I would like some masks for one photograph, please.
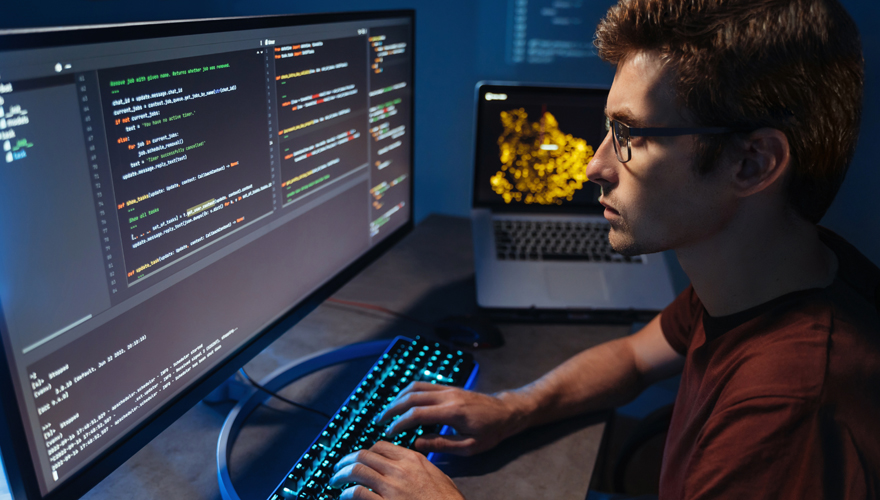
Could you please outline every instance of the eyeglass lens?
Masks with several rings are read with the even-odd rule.
[[[625,163],[629,161],[631,157],[631,152],[629,140],[629,132],[628,128],[617,121],[612,121],[613,127],[613,132],[615,148],[619,161]]]
[[[629,132],[628,127],[615,120],[612,120],[606,117],[606,129],[612,131],[613,144],[618,160],[623,163],[628,162],[631,158],[631,150],[629,142]]]

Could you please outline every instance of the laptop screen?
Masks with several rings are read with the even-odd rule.
[[[477,89],[477,113],[474,206],[513,211],[551,211],[574,212],[599,210],[599,186],[586,178],[586,167],[606,135],[604,110],[608,89],[595,89],[482,84]]]

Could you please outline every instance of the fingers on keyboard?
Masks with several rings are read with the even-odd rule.
[[[421,452],[426,453],[436,452],[467,456],[472,454],[476,441],[473,437],[454,435],[424,434],[415,443],[416,449]]]
[[[417,392],[413,391],[400,396],[386,408],[380,417],[379,422],[385,422],[399,415],[403,415],[415,407],[422,407],[434,405],[441,403],[443,399],[442,395],[438,392]],[[440,389],[446,389],[445,387],[428,384],[425,384]]]

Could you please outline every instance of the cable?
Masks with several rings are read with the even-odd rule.
[[[378,311],[419,325],[433,330],[435,326],[429,323],[389,309],[384,307],[366,303],[345,300],[333,298],[328,298],[327,301],[344,305],[368,309]],[[244,368],[240,368],[240,372],[247,382],[259,390],[290,405],[322,416],[330,420],[331,416],[323,412],[290,400],[265,388],[253,380],[244,370]]]
[[[323,412],[295,402],[288,399],[263,387],[252,379],[249,376],[244,370],[244,368],[240,368],[240,372],[247,381],[253,386],[259,390],[293,406],[319,415],[329,420],[333,417]]]
[[[327,298],[327,302],[335,303],[378,311],[419,325],[432,330],[435,328],[435,325],[412,317],[386,308],[381,306],[360,302],[346,300],[333,298]]]

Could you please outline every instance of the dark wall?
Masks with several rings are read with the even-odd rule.
[[[880,4],[875,0],[841,0],[857,23],[861,35],[866,66],[865,95],[861,130],[858,148],[846,179],[834,203],[822,221],[824,225],[844,236],[876,264],[880,265],[880,183],[880,169],[877,162],[880,154],[880,110],[880,33],[876,27],[880,19]]]
[[[561,83],[611,84],[612,69],[596,58],[574,59],[555,65],[509,65],[505,59],[509,0],[374,0],[369,2],[349,0],[297,1],[269,0],[189,0],[185,2],[168,0],[49,0],[44,2],[18,2],[3,7],[0,28],[253,15],[375,9],[415,8],[417,12],[416,65],[416,215],[419,220],[432,211],[466,216],[470,207],[472,156],[473,89],[476,82],[483,79],[495,79]],[[841,0],[859,25],[866,59],[866,81],[865,104],[860,144],[846,181],[823,223],[851,241],[876,263],[880,263],[880,195],[880,169],[875,167],[875,160],[880,154],[880,141],[875,139],[880,133],[880,35],[875,25],[880,19],[880,8],[875,0]],[[612,0],[586,0],[595,19],[584,24],[583,30],[591,30]]]

